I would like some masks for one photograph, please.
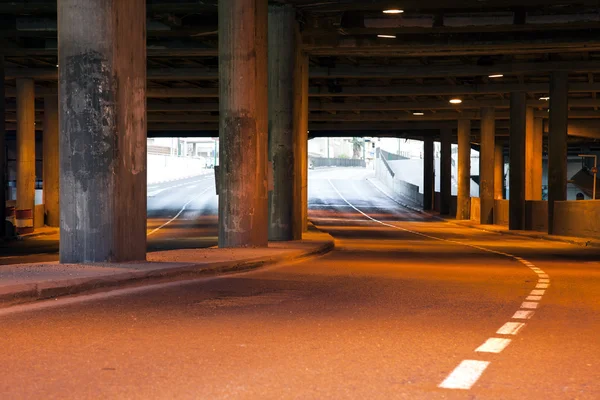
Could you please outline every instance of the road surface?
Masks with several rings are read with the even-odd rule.
[[[0,398],[264,399],[600,399],[600,268],[598,251],[565,244],[499,235],[444,223],[403,208],[381,193],[359,171],[312,171],[309,191],[312,221],[336,237],[337,249],[325,256],[235,275],[52,301],[0,312]]]

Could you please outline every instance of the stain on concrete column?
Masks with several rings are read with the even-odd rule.
[[[466,119],[458,120],[458,166],[457,179],[458,183],[457,206],[456,220],[468,220],[470,217],[470,159],[471,149],[470,145],[471,125],[471,121]]]
[[[504,156],[504,142],[497,139],[495,145],[494,168],[494,197],[496,200],[500,200],[504,199],[504,187],[505,183],[504,172],[504,167],[505,163]]]
[[[307,231],[308,225],[308,116],[308,93],[309,73],[308,55],[302,51],[299,45],[296,49],[295,96],[294,112],[295,116],[294,125],[294,161],[295,165],[294,184],[293,236],[294,240],[301,240],[303,232]],[[297,35],[299,41],[300,39],[299,31]]]
[[[16,204],[17,222],[17,233],[29,233],[33,232],[33,218],[35,206],[35,182],[36,178],[35,171],[35,94],[34,81],[31,79],[17,79],[16,83],[17,91],[17,135],[16,140],[17,158],[16,162],[17,198]]]
[[[435,180],[434,175],[434,147],[433,138],[428,137],[423,140],[424,147],[423,166],[424,175],[423,184],[424,184],[423,191],[424,200],[423,205],[424,210],[433,210],[433,201]]]
[[[443,215],[450,215],[451,211],[451,205],[452,195],[451,191],[452,179],[452,158],[451,154],[452,136],[452,130],[448,128],[445,128],[440,131],[441,141],[440,170],[440,213]]]
[[[45,224],[51,227],[59,227],[60,223],[59,194],[59,146],[58,123],[58,96],[47,96],[44,98],[43,153],[43,194],[45,213]]]
[[[58,4],[60,123],[60,193],[61,233],[60,260],[64,263],[89,262],[115,262],[146,260],[146,73],[145,0],[107,0],[103,1],[61,0]]]
[[[525,226],[525,158],[526,116],[526,93],[522,92],[512,92],[510,99],[510,138],[509,161],[509,186],[510,190],[509,197],[509,230],[523,230]]]
[[[5,87],[4,83],[5,79],[5,69],[4,56],[0,54],[0,133],[0,238],[6,236],[5,221],[6,216],[5,211],[6,197],[7,175],[6,148],[6,142],[5,140],[6,136],[5,113],[6,104],[5,97]]]
[[[273,179],[274,187],[270,196],[269,223],[269,240],[278,241],[287,241],[294,239],[293,222],[294,203],[296,199],[294,195],[294,165],[294,103],[295,98],[294,83],[296,50],[295,11],[291,5],[273,4],[269,6],[268,39],[268,50],[269,124],[269,157],[273,166]]]
[[[552,235],[554,224],[554,202],[566,200],[567,182],[567,137],[568,115],[568,72],[554,72],[551,77],[550,84],[550,106],[548,144],[548,233]]]
[[[481,138],[480,161],[480,224],[493,224],[494,220],[494,192],[495,188],[494,183],[495,161],[494,163],[495,153],[495,112],[494,108],[487,107],[481,109]]]
[[[220,153],[219,236],[219,247],[265,247],[268,243],[267,155],[268,149],[268,106],[267,51],[268,6],[266,0],[221,0],[219,4],[219,65]]]

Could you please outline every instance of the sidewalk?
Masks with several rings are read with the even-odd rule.
[[[0,306],[4,306],[86,292],[105,291],[135,284],[194,278],[198,277],[245,271],[263,266],[300,259],[329,252],[334,248],[334,239],[328,235],[313,228],[305,234],[302,241],[270,243],[268,248],[260,249],[220,249],[216,248],[175,250],[148,253],[146,262],[114,264],[60,264],[56,263],[8,265],[0,267]]]

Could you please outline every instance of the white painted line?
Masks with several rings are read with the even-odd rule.
[[[516,312],[515,313],[512,318],[515,319],[529,319],[534,315],[534,311],[530,311],[520,310]]]
[[[537,309],[539,304],[540,303],[534,302],[523,302],[521,306],[521,308],[526,309]]]
[[[512,339],[498,338],[489,338],[485,343],[480,346],[475,350],[476,352],[499,353],[503,351],[510,343]]]
[[[533,295],[531,295],[527,297],[526,300],[531,301],[539,301],[541,300],[543,296]]]
[[[530,294],[530,295],[541,296],[545,294],[545,290],[532,290]]]
[[[539,278],[538,283],[548,283],[551,281],[548,279],[540,279]]]
[[[516,335],[525,325],[525,323],[519,322],[507,322],[496,332],[497,334],[508,335]]]
[[[463,360],[448,376],[439,386],[440,388],[453,389],[459,389],[468,390],[474,385],[483,373],[490,363],[486,361],[470,360]]]
[[[184,205],[180,211],[171,219],[165,223],[148,233],[147,236],[150,236],[171,223],[175,220],[184,212],[186,208],[192,201],[196,199],[196,197],[194,197],[184,204]],[[209,187],[204,190],[198,194],[198,196],[203,194],[207,192],[212,187]]]
[[[543,273],[538,275],[540,276],[538,277],[543,278],[549,278],[548,274]]]
[[[538,274],[544,274],[546,273],[542,270],[541,269],[534,271]]]
[[[538,283],[536,286],[537,289],[545,289],[549,287],[549,284],[547,283]]]

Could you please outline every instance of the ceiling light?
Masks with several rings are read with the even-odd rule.
[[[501,78],[505,75],[501,74],[493,74],[488,76],[490,78]]]
[[[399,14],[404,13],[404,10],[398,9],[390,9],[386,10],[383,10],[383,13],[386,14]]]
[[[540,97],[539,100],[542,101],[549,101],[550,99],[550,97]]]
[[[455,98],[448,101],[452,104],[460,104],[462,103],[462,99]]]
[[[380,34],[378,35],[377,36],[377,37],[382,38],[387,38],[394,39],[397,37],[394,35],[386,35]]]
[[[413,115],[416,116],[421,116],[425,115],[424,112],[413,112]]]

